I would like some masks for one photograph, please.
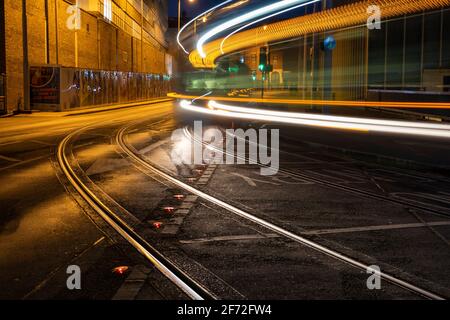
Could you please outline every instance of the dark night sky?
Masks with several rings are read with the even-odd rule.
[[[190,4],[189,0],[181,0],[182,2],[182,10],[186,11],[188,17],[194,17],[194,16],[199,14],[218,3],[220,2],[217,0],[195,0],[195,2]],[[178,0],[168,0],[169,2],[169,16],[175,17],[178,13]]]

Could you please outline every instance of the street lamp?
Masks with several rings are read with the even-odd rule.
[[[180,32],[181,28],[181,0],[178,0],[178,32]],[[191,3],[195,2],[195,0],[187,0]]]

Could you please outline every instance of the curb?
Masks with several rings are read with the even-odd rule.
[[[163,98],[165,99],[152,100],[127,104],[121,105],[117,105],[102,109],[92,110],[87,109],[85,110],[75,111],[72,113],[61,115],[61,117],[66,117],[82,115],[90,114],[95,113],[105,112],[123,109],[140,106],[142,106],[159,103],[172,101],[175,99],[171,98]]]
[[[376,110],[380,112],[401,114],[415,119],[420,118],[418,119],[425,120],[439,122],[450,122],[450,117],[441,115],[437,115],[433,114],[416,112],[412,111],[397,109],[391,109],[385,108],[379,107],[381,108],[372,108],[370,109]]]
[[[16,114],[12,113],[8,113],[6,114],[0,115],[0,119],[3,118],[9,118],[14,116]]]
[[[34,111],[23,113],[9,113],[4,115],[0,115],[0,119],[3,118],[9,118],[18,115],[28,114],[28,115],[48,117],[68,117],[84,115],[111,111],[129,108],[148,105],[165,102],[173,101],[173,98],[162,98],[155,100],[141,101],[133,103],[112,105],[104,107],[94,107],[90,109],[86,109],[70,111],[54,112],[48,112],[40,111],[34,112]]]

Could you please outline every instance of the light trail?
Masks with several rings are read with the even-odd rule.
[[[181,43],[180,38],[181,33],[190,25],[195,21],[209,13],[233,1],[234,0],[228,0],[223,2],[218,5],[211,8],[200,14],[193,19],[191,20],[183,26],[180,30],[177,35],[177,42],[178,44],[186,54],[190,54],[189,53],[184,47]]]
[[[187,100],[182,100],[180,106],[184,109],[193,112],[215,116],[220,116],[230,118],[235,118],[249,120],[255,120],[291,124],[303,125],[317,127],[368,132],[372,131],[375,132],[416,135],[445,138],[450,138],[450,129],[442,129],[424,128],[411,123],[412,127],[399,126],[392,124],[374,124],[370,123],[370,119],[365,119],[359,122],[347,122],[340,118],[341,121],[318,119],[311,119],[296,117],[274,116],[276,115],[245,112],[239,112],[224,110],[213,110],[195,106]]]
[[[197,98],[199,100],[216,100],[230,102],[257,103],[266,104],[300,105],[305,105],[309,106],[313,105],[322,106],[347,107],[370,107],[377,108],[381,107],[386,108],[395,108],[402,109],[400,108],[417,109],[450,109],[450,103],[426,102],[403,102],[389,101],[385,102],[377,101],[357,101],[335,100],[315,100],[293,99],[263,98],[244,98],[230,97],[208,96],[202,97],[186,95],[174,93],[169,93],[167,97],[178,99],[183,99],[192,100]]]
[[[361,1],[354,3],[345,5],[306,15],[269,24],[266,29],[262,27],[257,27],[240,32],[227,42],[223,49],[228,53],[235,52],[247,48],[254,47],[287,39],[291,39],[308,34],[340,29],[367,23],[368,16],[367,11],[367,1]],[[388,19],[405,15],[419,13],[423,11],[436,10],[448,7],[450,4],[450,0],[411,0],[409,1],[399,0],[372,1],[381,8],[383,22]],[[206,42],[202,44],[202,56],[198,49],[190,53],[189,59],[192,65],[197,68],[214,68],[216,60],[223,55],[220,49],[220,45],[224,38],[222,38]]]
[[[222,54],[225,54],[223,47],[227,39],[228,39],[235,34],[247,28],[248,27],[268,19],[287,12],[315,3],[321,1],[319,0],[315,0],[304,3],[303,3],[290,8],[285,9],[281,11],[274,13],[264,17],[251,22],[233,31],[225,37],[222,41],[220,45],[220,50]]]
[[[206,55],[203,49],[203,46],[205,42],[222,32],[242,23],[244,23],[250,20],[255,19],[264,15],[269,14],[275,11],[281,10],[299,3],[306,2],[306,0],[283,0],[273,4],[265,6],[242,15],[232,19],[213,28],[207,32],[198,40],[197,45],[197,50],[201,58],[206,58]]]
[[[321,115],[304,113],[275,111],[264,109],[258,109],[235,106],[231,106],[218,103],[214,101],[210,101],[208,105],[211,109],[217,109],[235,112],[265,115],[268,115],[276,117],[280,117],[304,119],[319,120],[342,122],[367,124],[382,125],[416,128],[422,128],[442,130],[450,130],[450,125],[418,122],[387,120],[352,117],[337,116]]]
[[[192,104],[193,103],[198,100],[205,97],[210,95],[211,93],[212,95],[212,91],[209,91],[209,92],[203,95],[192,100]]]

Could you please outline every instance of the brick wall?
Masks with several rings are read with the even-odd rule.
[[[81,28],[77,32],[67,29],[67,20],[70,16],[66,9],[75,1],[53,0],[48,0],[48,20],[46,20],[45,8],[46,0],[27,1],[27,9],[29,65],[56,64],[68,67],[153,73],[165,73],[165,49],[161,46],[157,46],[144,42],[142,51],[141,48],[141,41],[133,37],[99,17],[87,12],[81,11]],[[22,20],[22,2],[17,0],[4,0],[5,16],[5,42],[6,72],[8,79],[7,95],[8,99],[8,111],[16,110],[21,103],[23,95]],[[135,17],[138,13],[128,8]],[[115,2],[125,5],[126,1]],[[48,23],[48,40],[47,33],[46,23]]]

